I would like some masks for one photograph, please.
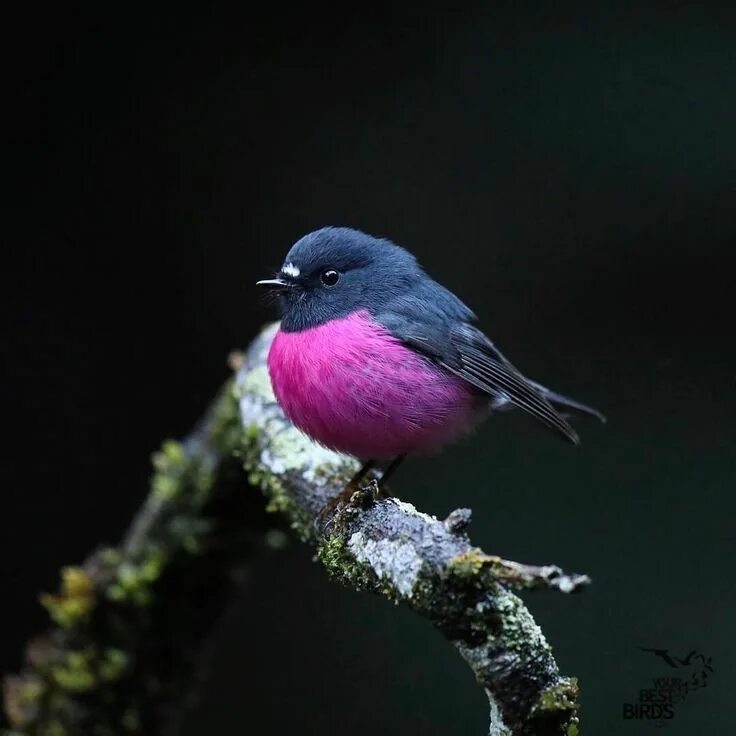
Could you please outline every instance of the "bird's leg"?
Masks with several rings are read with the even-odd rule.
[[[340,504],[347,502],[360,487],[360,483],[375,465],[375,460],[372,459],[365,462],[340,492],[338,493],[327,502],[319,513],[315,521],[315,527],[318,531],[324,526],[324,522]]]
[[[374,466],[375,460],[372,459],[365,462],[350,480],[342,490],[327,503],[321,514],[325,513],[325,510],[333,510],[339,503],[347,501],[355,491],[359,490],[361,482]]]
[[[318,532],[324,531],[325,523],[330,517],[338,506],[347,502],[360,487],[360,483],[375,465],[375,460],[367,460],[341,491],[328,501],[322,509],[315,520],[315,527]],[[375,487],[377,492],[375,497],[386,497],[385,483],[399,466],[407,455],[403,454],[394,458],[385,469]]]
[[[384,486],[390,477],[396,470],[405,458],[407,454],[402,454],[393,459],[384,471],[378,483],[378,488],[382,493],[384,490]]]

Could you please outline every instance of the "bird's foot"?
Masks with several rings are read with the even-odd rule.
[[[327,533],[336,515],[348,505],[356,493],[368,493],[373,500],[381,496],[382,491],[377,481],[372,479],[365,483],[361,483],[374,465],[373,461],[367,461],[351,479],[342,490],[329,500],[324,506],[315,519],[314,524],[315,531],[319,537]]]

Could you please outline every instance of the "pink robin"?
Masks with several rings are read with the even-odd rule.
[[[451,292],[430,278],[409,252],[391,242],[349,228],[327,227],[304,236],[291,248],[277,277],[257,283],[280,294],[283,320],[270,348],[268,366],[275,396],[290,422],[325,447],[360,458],[365,464],[354,480],[360,479],[376,461],[391,461],[381,479],[381,485],[407,454],[435,450],[468,432],[493,411],[516,407],[527,412],[568,442],[579,444],[578,436],[565,418],[567,414],[592,415],[605,422],[604,416],[591,407],[554,392],[522,375],[476,326],[476,315]]]

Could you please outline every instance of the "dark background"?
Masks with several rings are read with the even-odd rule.
[[[438,516],[461,504],[474,507],[473,540],[491,552],[528,562],[552,562],[593,575],[595,586],[577,598],[542,592],[524,596],[552,644],[563,672],[581,678],[586,733],[645,733],[655,730],[653,723],[622,721],[621,709],[657,676],[678,674],[638,647],[662,647],[682,656],[694,648],[713,658],[714,675],[678,708],[667,733],[726,733],[736,717],[733,572],[736,464],[736,379],[733,313],[736,171],[736,21],[728,3],[496,3],[445,9],[294,10],[281,5],[230,14],[203,7],[159,17],[88,10],[42,11],[5,23],[6,176],[4,349],[2,394],[5,435],[0,526],[3,633],[0,639],[0,671],[19,668],[23,640],[46,626],[36,592],[56,588],[59,565],[79,562],[96,544],[117,541],[146,492],[150,454],[164,437],[186,434],[226,374],[225,356],[273,316],[252,284],[278,266],[293,240],[323,224],[347,224],[390,237],[413,250],[428,269],[475,308],[489,334],[526,373],[605,410],[609,424],[582,424],[583,446],[570,448],[518,416],[501,416],[472,439],[438,456],[407,462],[394,481],[395,492]],[[244,732],[259,722],[259,733],[485,733],[486,700],[451,647],[414,614],[330,583],[307,549],[297,545],[260,566],[220,631],[210,684],[189,720],[187,734]]]

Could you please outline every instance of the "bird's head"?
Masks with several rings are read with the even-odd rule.
[[[282,328],[286,331],[298,331],[316,326],[359,310],[374,313],[391,298],[410,290],[413,284],[422,277],[422,270],[411,253],[387,240],[378,238],[354,229],[342,227],[325,227],[304,236],[294,244],[275,278],[259,281],[258,285],[279,293],[282,309]]]

